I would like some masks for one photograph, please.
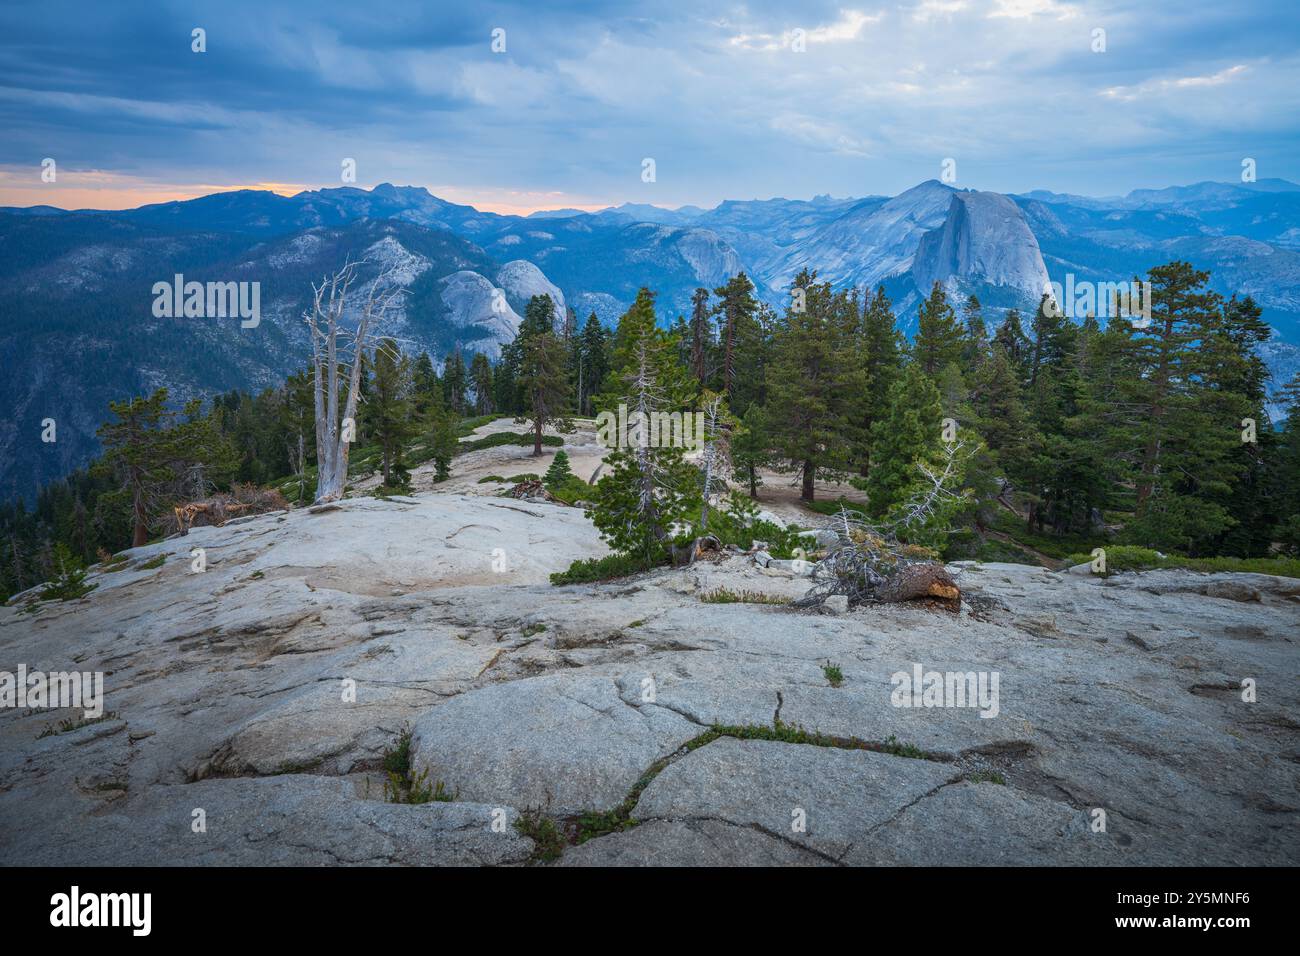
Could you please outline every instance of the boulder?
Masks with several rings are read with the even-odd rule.
[[[1259,602],[1262,598],[1261,592],[1256,588],[1240,582],[1228,580],[1229,581],[1213,581],[1206,584],[1202,591],[1206,596],[1242,602]]]

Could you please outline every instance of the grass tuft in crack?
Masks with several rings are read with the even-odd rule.
[[[831,687],[836,688],[840,687],[843,682],[843,675],[839,666],[832,664],[829,661],[822,667],[824,675]]]
[[[640,777],[627,796],[619,805],[608,811],[588,811],[575,818],[570,832],[571,842],[580,845],[592,839],[631,829],[640,823],[632,814],[642,794],[652,781],[672,762],[722,737],[729,737],[745,740],[766,740],[842,749],[859,749],[917,759],[942,760],[912,745],[899,743],[893,735],[883,743],[873,743],[853,737],[839,737],[808,731],[799,726],[786,724],[777,719],[772,727],[761,725],[715,725],[685,743],[673,754],[657,761]]]
[[[443,781],[429,783],[427,769],[417,774],[413,773],[410,760],[412,733],[409,726],[403,728],[394,747],[385,750],[381,764],[387,775],[384,788],[386,802],[406,804],[423,804],[431,802],[451,802],[456,798],[447,789]]]
[[[540,809],[532,808],[524,808],[514,822],[515,829],[522,835],[532,839],[535,845],[531,860],[535,862],[551,862],[560,858],[565,846],[565,841],[555,821],[542,813]]]
[[[47,725],[37,737],[38,739],[74,731],[93,724],[117,719],[117,713],[113,711],[107,711],[96,717],[83,718],[70,717],[60,721],[56,724]]]
[[[844,737],[808,731],[797,725],[787,724],[777,719],[772,727],[761,725],[741,725],[735,726],[715,725],[713,732],[718,736],[727,736],[745,740],[767,740],[841,749],[865,750],[902,757],[945,762],[945,758],[922,750],[914,745],[900,743],[892,734],[884,743],[875,743],[854,737]]]
[[[757,591],[747,590],[734,591],[724,587],[719,587],[711,591],[700,594],[699,599],[702,603],[720,604],[743,603],[784,606],[790,604],[790,599]]]

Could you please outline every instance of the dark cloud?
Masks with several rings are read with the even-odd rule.
[[[0,10],[1,166],[28,167],[46,155],[62,156],[69,166],[175,182],[333,182],[341,157],[357,157],[361,182],[395,181],[478,189],[618,201],[711,202],[730,196],[890,193],[934,174],[942,157],[955,156],[965,184],[1010,190],[1045,187],[1093,192],[1232,175],[1240,156],[1255,156],[1268,174],[1297,178],[1294,120],[1300,101],[1300,5],[1289,2],[1232,5],[1173,0],[1069,3],[1064,0],[906,0],[896,3],[667,2],[641,5],[584,2],[439,4],[330,2],[236,2],[168,5],[94,2],[11,5]],[[495,56],[489,46],[493,28],[506,30],[507,53]],[[206,29],[208,52],[190,52],[190,30]],[[645,156],[659,164],[656,184],[639,181]],[[1089,39],[1096,28],[1106,29],[1107,53],[1094,54]],[[806,53],[790,48],[796,30],[804,31]]]

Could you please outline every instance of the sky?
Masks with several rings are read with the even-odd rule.
[[[456,3],[310,2],[153,3],[44,0],[0,9],[0,205],[122,208],[236,188],[263,188],[285,193],[337,185],[417,184],[446,199],[508,214],[562,207],[593,209],[629,202],[710,207],[725,199],[892,195],[950,168],[957,186],[1017,193],[1040,189],[1100,196],[1205,180],[1238,181],[1243,160],[1253,158],[1257,177],[1300,178],[1300,3],[1182,0],[905,0],[901,2],[580,2],[573,0]],[[195,29],[204,30],[204,52],[193,50]],[[348,159],[355,161],[355,184],[343,178]]]

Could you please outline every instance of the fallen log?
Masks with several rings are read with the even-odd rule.
[[[961,593],[957,583],[942,565],[937,563],[902,564],[894,573],[887,576],[874,590],[872,596],[875,600],[892,603],[914,600],[932,600],[955,612],[960,609]]]

